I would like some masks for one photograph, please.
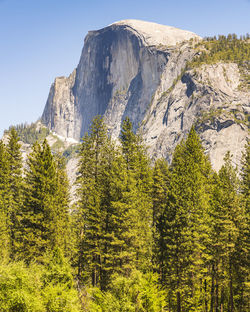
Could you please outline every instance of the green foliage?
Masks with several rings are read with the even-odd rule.
[[[228,112],[222,110],[224,109],[220,108],[215,109],[213,108],[209,110],[202,113],[202,115],[198,118],[196,122],[196,126],[206,122],[209,121],[213,123],[216,119],[217,118],[221,116],[224,112],[224,114]]]
[[[51,235],[52,233],[50,228],[54,215],[54,211],[55,207],[54,204],[56,181],[55,179],[56,175],[56,169],[50,149],[46,141],[45,140],[41,147],[38,143],[34,144],[33,149],[29,156],[27,164],[28,166],[25,177],[24,204],[22,215],[21,226],[22,238],[21,236],[22,244],[20,249],[21,257],[25,258],[27,262],[32,260],[41,261],[44,253],[50,244]]]
[[[97,288],[89,290],[93,299],[88,310],[88,311],[117,312],[141,312],[145,311],[150,312],[156,312],[165,311],[165,297],[163,292],[158,284],[158,275],[150,273],[144,275],[139,271],[132,271],[130,277],[126,277],[121,275],[117,275],[112,276],[112,281],[110,287],[110,291],[102,292]]]
[[[250,142],[248,141],[245,147],[245,150],[242,156],[242,166],[240,190],[241,192],[242,218],[244,222],[243,223],[241,219],[241,224],[238,224],[239,230],[239,237],[237,245],[239,251],[241,251],[237,253],[237,270],[238,274],[237,278],[239,282],[238,293],[240,292],[242,296],[237,296],[240,298],[239,303],[240,306],[244,304],[247,306],[247,303],[249,306],[249,300],[250,286],[249,282],[250,278],[249,274],[250,252],[249,238],[250,216]]]
[[[204,241],[208,232],[207,215],[209,195],[208,178],[211,170],[210,165],[204,154],[200,140],[195,132],[193,127],[186,141],[181,143],[176,149],[173,156],[173,160],[170,169],[171,173],[171,177],[167,201],[162,214],[160,231],[161,241],[160,249],[164,259],[161,268],[164,278],[163,282],[169,290],[169,308],[178,311],[200,311],[200,307],[201,286],[199,281],[203,279],[206,272],[202,252],[204,249]]]
[[[152,197],[153,207],[153,235],[154,239],[153,252],[153,261],[156,269],[160,275],[161,282],[164,283],[165,276],[164,275],[165,269],[164,269],[166,257],[165,249],[164,232],[164,212],[166,207],[170,184],[170,175],[168,163],[165,159],[158,159],[155,163],[153,171]]]
[[[201,113],[201,114],[197,119],[195,123],[195,128],[200,132],[204,131],[203,127],[204,128],[206,128],[207,124],[211,124],[215,126],[216,126],[216,123],[220,117],[225,117],[231,120],[236,124],[248,126],[249,122],[248,121],[248,114],[244,114],[239,110],[237,109],[233,109],[229,111],[225,109],[221,108],[212,108],[207,111]],[[238,114],[240,114],[240,118],[239,116]],[[241,118],[243,114],[243,118]]]
[[[53,137],[57,140],[52,144],[51,148],[53,152],[59,153],[63,151],[65,146],[64,145],[63,141],[56,136],[54,134]]]
[[[245,197],[248,201],[249,203],[250,191],[250,142],[248,141],[245,147],[245,150],[242,156],[242,178],[241,190]],[[249,209],[249,206],[248,207]]]
[[[6,312],[14,311],[23,312],[77,312],[81,310],[77,291],[75,288],[73,277],[71,272],[71,268],[58,249],[47,259],[46,266],[43,266],[32,263],[28,266],[21,262],[16,262],[8,264],[4,264],[0,265],[0,305],[1,311]]]
[[[71,268],[69,264],[63,256],[63,254],[60,249],[56,248],[52,253],[48,259],[50,260],[46,264],[46,269],[43,274],[42,278],[43,284],[42,290],[42,294],[46,311],[51,312],[75,312],[80,311],[80,304],[77,291],[75,287]]]
[[[63,250],[66,255],[70,252],[70,245],[69,241],[70,229],[69,230],[70,217],[69,213],[70,209],[70,193],[69,189],[70,189],[69,183],[66,171],[66,162],[64,158],[60,155],[53,155],[56,171],[56,176],[55,174],[56,179],[55,183],[56,187],[54,201],[55,208],[54,211],[54,215],[52,218],[52,227],[51,229],[53,233],[52,235],[53,239],[53,246],[59,248]]]
[[[78,297],[77,290],[75,289],[66,290],[64,285],[63,284],[55,285],[49,284],[45,289],[43,293],[44,300],[45,302],[44,304],[46,308],[45,312],[76,312],[81,311]]]
[[[8,185],[9,177],[9,168],[8,157],[7,153],[6,148],[2,141],[0,141],[0,259],[7,261],[9,256],[10,250],[10,227],[8,215],[8,201],[9,183]]]
[[[140,134],[134,135],[132,128],[132,124],[127,117],[123,122],[120,138],[122,149],[122,155],[125,166],[126,183],[122,198],[120,200],[124,208],[128,211],[130,223],[128,227],[127,234],[131,241],[128,244],[128,251],[130,248],[130,257],[135,266],[144,270],[150,269],[152,253],[152,202],[151,197],[152,175],[149,158],[148,158],[145,147],[142,141]]]
[[[214,265],[213,269],[213,273],[216,277],[216,285],[217,289],[221,289],[221,293],[220,298],[217,298],[218,294],[213,293],[211,298],[213,305],[218,306],[218,301],[222,301],[221,305],[225,308],[232,312],[236,303],[234,301],[234,293],[239,286],[238,284],[234,290],[236,280],[240,281],[235,277],[236,261],[236,253],[241,253],[242,246],[236,243],[240,243],[241,237],[240,239],[239,225],[244,227],[244,214],[241,208],[239,200],[238,191],[239,183],[236,170],[231,163],[231,157],[228,152],[225,157],[225,163],[220,170],[214,195],[213,218],[212,231],[214,244],[213,261]],[[228,290],[228,295],[226,295],[225,288]]]
[[[242,65],[246,62],[250,59],[250,51],[249,38],[240,38],[238,39],[236,35],[229,34],[227,37],[221,36],[206,39],[197,44],[196,48],[201,53],[188,65],[194,67],[199,66],[202,64],[210,64],[215,63],[219,61],[232,62],[239,63],[237,64]]]
[[[93,122],[90,134],[84,137],[80,154],[78,185],[79,200],[77,221],[79,230],[78,251],[78,274],[87,282],[91,282],[94,287],[98,286],[105,289],[108,285],[111,275],[115,272],[128,272],[135,266],[148,268],[150,263],[152,242],[151,223],[150,177],[150,173],[147,156],[138,136],[132,132],[132,125],[128,120],[124,122],[121,137],[122,150],[118,149],[110,139],[101,119],[97,117]]]
[[[7,209],[7,213],[9,217],[9,223],[11,249],[10,251],[12,259],[19,248],[18,237],[18,231],[20,223],[20,209],[23,203],[23,185],[22,168],[22,164],[21,145],[18,143],[19,139],[18,135],[15,129],[11,128],[8,138],[8,142],[6,147],[8,166],[8,178],[6,182],[8,187],[7,196],[7,204],[6,202]]]
[[[106,225],[107,211],[105,203],[105,194],[102,193],[104,185],[103,184],[103,179],[106,167],[108,165],[105,158],[105,149],[108,148],[108,140],[105,127],[101,118],[97,117],[93,122],[90,135],[85,135],[80,152],[80,156],[78,182],[78,191],[79,197],[77,222],[79,239],[78,240],[78,275],[83,277],[86,280],[92,280],[92,286],[99,286],[102,281],[102,276],[104,272],[102,266],[104,259],[104,247],[105,249],[104,237],[106,234]]]
[[[19,312],[41,312],[45,311],[40,290],[42,285],[40,278],[41,276],[40,268],[34,265],[29,268],[26,267],[23,262],[17,262],[9,264],[0,265],[0,307],[2,312],[18,311]]]
[[[43,126],[38,129],[37,128],[37,124],[35,123],[31,123],[30,125],[26,124],[21,124],[14,127],[12,127],[7,131],[5,131],[5,133],[9,133],[11,130],[11,128],[14,128],[16,131],[21,141],[28,144],[33,144],[36,142],[37,142],[41,143],[49,134],[49,129],[44,126]]]
[[[250,52],[249,35],[238,38],[235,34],[230,34],[227,36],[219,35],[217,39],[216,37],[206,38],[197,44],[196,47],[198,54],[192,61],[187,64],[187,67],[193,68],[198,67],[204,64],[212,64],[220,62],[230,62],[237,63],[241,71],[241,74],[243,81],[240,87],[250,87],[250,74],[249,76],[250,65],[249,61],[250,57]]]
[[[34,144],[33,149],[28,158],[27,166],[25,177],[24,200],[24,204],[22,208],[19,236],[20,242],[20,247],[18,251],[19,257],[24,258],[27,262],[34,260],[39,262],[43,262],[43,256],[46,250],[53,250],[56,246],[65,250],[67,241],[68,211],[69,200],[68,185],[64,165],[60,159],[56,159],[51,153],[49,146],[45,140],[42,145]]]
[[[156,161],[152,171],[141,136],[133,132],[131,122],[127,118],[123,122],[119,146],[112,141],[101,118],[97,117],[93,121],[90,133],[83,138],[79,154],[78,191],[78,202],[70,207],[68,185],[64,158],[52,153],[46,140],[41,144],[35,143],[23,172],[21,155],[17,132],[12,128],[6,145],[0,142],[0,311],[76,312],[81,311],[138,311],[216,312],[220,310],[231,312],[247,312],[249,308],[249,142],[242,159],[241,182],[228,152],[225,158],[225,162],[218,174],[214,173],[202,147],[201,142],[193,126],[187,138],[176,147],[171,165],[162,159]],[[214,118],[215,111],[205,117]],[[74,147],[67,152],[74,153]],[[18,258],[23,262],[13,262]],[[81,307],[78,296],[78,290],[80,295]]]

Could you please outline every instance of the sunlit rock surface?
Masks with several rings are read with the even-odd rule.
[[[135,130],[141,129],[146,143],[149,147],[149,152],[152,158],[165,157],[170,161],[173,150],[194,124],[202,139],[205,148],[215,169],[219,169],[222,164],[224,155],[228,149],[232,152],[234,164],[239,164],[248,133],[249,103],[249,92],[240,91],[239,87],[241,79],[237,64],[228,63],[224,64],[206,65],[194,70],[185,70],[186,63],[191,60],[197,52],[193,47],[193,42],[198,42],[201,38],[194,33],[163,25],[135,20],[126,20],[114,23],[103,29],[89,32],[85,39],[83,50],[78,66],[68,78],[64,77],[56,78],[51,88],[41,121],[58,135],[79,140],[89,128],[93,117],[97,115],[103,115],[110,132],[115,138],[119,136],[122,121],[127,115],[131,120]]]

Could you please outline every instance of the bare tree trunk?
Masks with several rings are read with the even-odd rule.
[[[220,308],[220,312],[223,312],[224,308],[224,287],[222,287],[221,292]]]
[[[181,312],[181,300],[180,293],[178,290],[177,295],[177,312]]]
[[[229,273],[230,279],[229,286],[230,290],[229,299],[228,308],[228,312],[233,312],[234,310],[233,294],[233,289],[232,274],[232,267],[231,260],[230,258],[229,267]]]
[[[96,287],[97,283],[97,276],[96,265],[94,265],[94,268],[92,270],[92,286],[95,287]],[[95,262],[95,256],[94,258],[94,264]]]
[[[215,311],[218,312],[219,312],[219,290],[218,281],[218,277],[216,277],[216,285],[215,290],[216,290],[215,305]]]
[[[207,284],[206,277],[204,283],[205,297],[205,312],[209,311],[208,310],[207,295]]]
[[[210,308],[210,312],[213,312],[214,310],[214,272],[215,274],[214,269],[214,263],[212,266],[212,278],[211,291],[211,295]]]

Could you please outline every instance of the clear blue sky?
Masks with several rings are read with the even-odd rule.
[[[212,0],[206,1],[198,0],[96,0],[0,0],[0,137],[4,129],[14,124],[36,121],[41,115],[46,102],[50,86],[56,76],[67,76],[77,66],[83,45],[84,38],[88,30],[100,29],[113,22],[123,19],[138,19],[151,21],[192,31],[202,36],[233,33],[239,34],[245,34],[250,31],[250,0]]]

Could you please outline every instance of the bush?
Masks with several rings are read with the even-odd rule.
[[[47,262],[47,266],[32,264],[28,267],[22,262],[13,263],[0,265],[0,311],[5,312],[76,312],[81,311],[77,290],[74,286],[74,282],[70,266],[64,258],[59,250],[52,253],[52,255]]]
[[[152,312],[157,312],[164,311],[165,301],[165,296],[163,290],[161,290],[157,282],[158,278],[157,274],[150,273],[146,274],[142,274],[140,271],[134,270],[129,277],[127,277],[116,274],[113,276],[109,291],[103,292],[96,288],[89,289],[89,298],[92,298],[87,311],[94,312],[98,311],[107,312],[145,312],[143,311]]]
[[[43,292],[43,296],[44,304],[46,308],[46,312],[76,312],[80,311],[79,301],[77,292],[75,289],[71,288],[70,289],[66,287],[62,284],[49,284],[44,288]]]
[[[43,282],[43,286],[42,293],[45,307],[47,312],[75,312],[80,311],[80,305],[77,291],[74,286],[74,281],[70,265],[63,256],[60,249],[56,249],[49,258],[46,268],[47,268],[42,277]]]
[[[1,312],[8,312],[12,311],[25,312],[40,312],[45,311],[41,294],[40,290],[42,285],[41,284],[39,267],[32,264],[29,268],[22,262],[18,262],[0,266],[0,308]]]

